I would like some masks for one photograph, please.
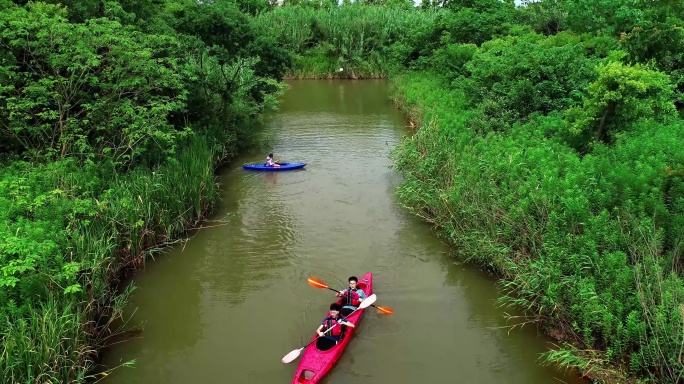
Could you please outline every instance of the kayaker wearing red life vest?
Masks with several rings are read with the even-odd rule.
[[[318,335],[332,340],[336,343],[340,341],[343,335],[343,326],[354,327],[354,324],[339,316],[341,308],[339,304],[333,302],[330,306],[330,313],[323,321],[317,330]],[[333,328],[325,334],[324,332],[331,328]]]
[[[358,278],[354,276],[348,278],[349,284],[349,288],[346,289],[335,295],[341,299],[336,302],[342,306],[341,314],[344,316],[348,316],[351,312],[358,308],[362,300],[366,299],[366,293],[361,289],[357,289]]]

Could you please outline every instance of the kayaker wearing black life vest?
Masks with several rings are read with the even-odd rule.
[[[349,284],[349,288],[345,289],[339,293],[336,294],[336,296],[341,298],[337,302],[342,308],[341,312],[342,316],[347,316],[356,309],[357,309],[361,302],[361,301],[366,299],[366,293],[361,289],[357,289],[358,278],[354,276],[348,278]]]
[[[330,313],[323,321],[317,330],[318,335],[332,340],[336,343],[342,339],[343,335],[343,326],[354,327],[354,324],[348,321],[340,315],[341,306],[335,302],[330,305]],[[332,329],[326,333],[324,332],[332,327]]]

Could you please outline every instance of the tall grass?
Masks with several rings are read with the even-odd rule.
[[[293,55],[293,64],[286,76],[300,78],[370,78],[385,77],[394,69],[393,50],[401,48],[393,45],[408,38],[407,31],[432,27],[439,12],[432,10],[420,11],[389,7],[378,7],[352,3],[337,7],[319,8],[308,6],[283,6],[257,16],[256,23],[262,31],[275,34],[277,38]]]
[[[22,169],[16,168],[5,174],[5,181],[21,190],[58,191],[65,199],[47,202],[36,214],[53,213],[53,228],[67,228],[57,232],[54,242],[59,244],[49,250],[60,256],[61,262],[49,262],[35,267],[37,274],[22,274],[19,282],[22,298],[29,297],[32,289],[37,300],[24,300],[3,288],[1,293],[11,303],[0,312],[2,348],[0,359],[0,382],[76,383],[84,380],[92,368],[97,350],[107,345],[113,321],[119,318],[130,289],[121,294],[114,292],[120,269],[141,267],[148,255],[171,243],[187,230],[203,220],[218,198],[214,170],[216,155],[206,137],[194,136],[179,156],[154,170],[139,168],[123,175],[102,169],[95,178],[92,169],[78,169],[71,161],[57,162],[46,166],[53,171],[28,166]],[[67,293],[66,287],[74,283],[87,288]],[[62,270],[74,267],[74,274],[65,275]],[[11,244],[7,239],[3,245],[6,251]],[[10,226],[9,231],[21,231]],[[51,175],[46,178],[38,178],[44,174]]]
[[[677,148],[684,148],[681,120],[672,124],[644,121],[612,145],[595,144],[590,155],[582,156],[552,134],[565,124],[556,116],[537,116],[508,127],[506,132],[483,132],[477,128],[481,113],[467,102],[463,88],[445,86],[439,73],[411,73],[393,80],[394,100],[423,124],[411,138],[406,138],[393,154],[397,168],[406,176],[398,191],[403,205],[438,228],[440,235],[457,245],[458,255],[488,267],[502,277],[501,284],[508,293],[501,304],[519,306],[568,346],[567,350],[550,352],[542,358],[582,369],[584,373],[611,372],[615,366],[626,367],[635,376],[651,376],[658,382],[680,383],[684,372],[681,364],[684,346],[682,255],[684,250],[684,181],[676,170],[684,168],[684,156]]]
[[[92,353],[87,347],[87,340],[81,329],[85,321],[82,311],[75,310],[73,301],[66,301],[52,298],[37,306],[32,316],[11,317],[7,320],[13,325],[2,332],[3,343],[0,349],[0,380],[4,383],[23,383],[28,382],[51,383],[80,381],[84,379],[84,372],[72,371],[71,367],[82,366],[84,362]]]
[[[115,290],[122,270],[136,267],[205,217],[217,199],[213,167],[247,144],[263,111],[273,105],[282,86],[276,81],[288,57],[265,36],[254,35],[248,17],[231,2],[205,4],[185,3],[169,8],[160,3],[145,3],[129,14],[131,7],[115,2],[104,8],[85,8],[37,3],[3,4],[3,32],[0,104],[2,113],[0,152],[6,162],[0,164],[0,313],[0,382],[84,382],[98,350],[112,339],[112,323],[119,318],[129,289],[122,295]],[[217,31],[239,31],[218,37]]]

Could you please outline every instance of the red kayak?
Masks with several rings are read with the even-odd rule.
[[[292,384],[314,384],[319,382],[335,364],[345,349],[358,325],[365,309],[359,309],[347,318],[356,327],[348,327],[342,340],[337,344],[326,350],[321,350],[331,346],[331,341],[323,337],[319,338],[316,342],[312,342],[305,350],[299,365],[293,379]],[[368,272],[358,280],[357,287],[365,292],[367,297],[372,294],[372,273]],[[312,340],[317,338],[318,334],[314,333]]]

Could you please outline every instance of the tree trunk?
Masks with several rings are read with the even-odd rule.
[[[595,138],[597,141],[601,141],[605,143],[608,141],[606,135],[606,127],[609,122],[612,118],[615,112],[617,106],[617,102],[612,101],[608,105],[602,117],[597,130],[595,134]]]

